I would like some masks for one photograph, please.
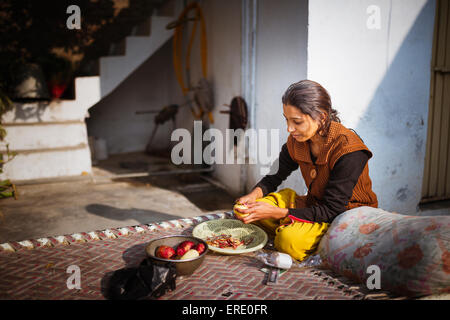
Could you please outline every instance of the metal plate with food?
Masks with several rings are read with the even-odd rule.
[[[208,248],[213,251],[224,254],[239,254],[251,252],[261,249],[264,247],[268,240],[268,236],[262,229],[255,225],[251,224],[244,224],[242,221],[234,219],[219,219],[204,222],[196,226],[193,230],[193,236],[202,239],[208,244]]]

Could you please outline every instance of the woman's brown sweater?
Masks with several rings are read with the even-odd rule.
[[[291,172],[300,167],[308,192],[306,196],[297,196],[296,207],[289,209],[289,215],[293,218],[318,222],[331,222],[340,212],[361,206],[378,207],[377,198],[372,188],[367,161],[372,157],[372,153],[364,144],[356,133],[337,122],[332,122],[326,139],[319,149],[319,154],[316,159],[312,159],[308,142],[298,142],[290,136],[282,149],[280,156],[279,171],[276,175],[266,176],[256,185],[262,188],[264,194],[275,189]]]

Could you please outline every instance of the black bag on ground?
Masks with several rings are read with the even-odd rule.
[[[106,293],[107,298],[113,300],[135,300],[149,298],[158,298],[165,294],[168,290],[174,290],[176,287],[176,269],[174,264],[169,262],[164,265],[158,265],[153,263],[148,259],[144,259],[137,268],[126,268],[115,271],[108,282]]]

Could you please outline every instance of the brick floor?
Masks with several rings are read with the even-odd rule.
[[[51,246],[42,246],[43,241],[29,240],[33,245],[32,249],[27,248],[24,244],[16,243],[3,244],[0,248],[0,299],[87,299],[92,300],[105,299],[101,289],[113,271],[128,266],[137,266],[145,257],[144,247],[151,239],[170,234],[191,234],[192,228],[201,221],[220,218],[228,218],[227,214],[219,215],[215,214],[199,217],[136,227],[128,227],[128,235],[124,235],[123,230],[96,231],[101,240],[94,240],[86,233],[82,234],[82,238],[73,235],[58,239],[47,239]],[[316,299],[363,299],[368,295],[359,288],[351,287],[334,278],[330,281],[330,275],[318,268],[292,268],[278,278],[277,284],[263,285],[264,273],[259,270],[264,264],[254,258],[252,254],[233,256],[220,255],[209,251],[202,265],[190,277],[178,278],[175,290],[164,295],[161,300],[179,299],[190,300],[242,300],[249,299],[253,300],[264,299],[281,300]],[[70,265],[77,265],[81,271],[81,289],[68,290],[66,282],[70,275],[66,271]],[[7,251],[11,246],[16,251]]]

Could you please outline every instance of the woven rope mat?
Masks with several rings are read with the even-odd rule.
[[[0,299],[87,299],[92,300],[105,299],[103,289],[113,271],[126,267],[137,266],[145,257],[144,248],[150,240],[166,235],[182,234],[190,235],[195,224],[212,219],[231,218],[231,213],[223,213],[137,226],[16,242],[0,244]],[[259,270],[264,264],[254,258],[254,253],[235,256],[220,255],[209,251],[202,265],[190,277],[178,278],[175,290],[167,293],[159,299],[164,300],[176,299],[203,300],[217,299],[226,300],[257,300],[261,299],[278,300],[325,299],[389,299],[398,298],[386,292],[371,292],[356,284],[351,283],[327,270],[319,268],[292,268],[278,278],[277,283],[268,285],[263,284],[265,274]],[[71,274],[67,273],[67,268],[72,265],[77,265],[81,272],[81,289],[68,289],[67,281]]]

